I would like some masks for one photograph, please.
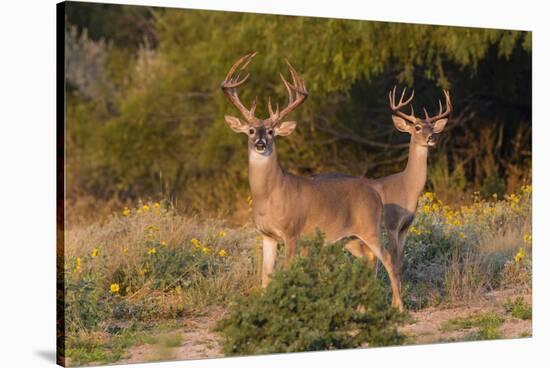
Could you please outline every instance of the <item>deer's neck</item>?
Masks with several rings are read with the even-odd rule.
[[[284,174],[278,163],[276,150],[273,146],[273,152],[268,156],[264,156],[256,152],[252,149],[249,149],[249,181],[252,197],[255,199],[262,198],[266,198],[277,186],[281,184]]]
[[[414,143],[412,137],[409,148],[409,153],[407,165],[403,173],[407,187],[407,193],[414,197],[415,202],[423,190],[427,179],[427,169],[428,147],[419,145]]]

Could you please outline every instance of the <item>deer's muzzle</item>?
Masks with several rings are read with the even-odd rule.
[[[263,153],[265,151],[266,147],[266,142],[264,140],[260,139],[258,139],[255,143],[255,148],[258,152]]]

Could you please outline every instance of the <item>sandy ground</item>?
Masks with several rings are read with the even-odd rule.
[[[426,308],[421,311],[410,313],[410,322],[400,329],[407,337],[408,344],[419,344],[440,343],[466,340],[475,330],[465,330],[442,332],[439,327],[446,321],[460,317],[467,317],[479,313],[493,312],[503,317],[505,321],[499,331],[503,338],[515,338],[531,336],[532,332],[532,321],[516,319],[505,313],[503,305],[507,298],[521,296],[531,305],[531,295],[520,295],[511,291],[500,291],[486,294],[483,299],[466,305],[459,305],[446,308]],[[206,315],[183,321],[181,328],[169,333],[179,333],[182,337],[182,342],[180,346],[170,348],[151,344],[137,346],[129,349],[127,359],[117,362],[121,364],[167,360],[185,360],[224,357],[221,348],[221,337],[216,333],[212,331],[217,320],[222,317],[224,311],[220,308],[215,308]]]
[[[170,334],[179,333],[182,337],[182,344],[177,347],[166,347],[154,344],[147,344],[131,348],[128,352],[128,358],[116,363],[122,364],[168,360],[188,360],[223,357],[221,345],[221,336],[211,330],[213,330],[217,321],[222,317],[224,312],[222,308],[213,308],[207,315],[193,318],[182,321],[181,328],[170,332]]]
[[[410,344],[422,344],[437,343],[459,341],[466,341],[469,335],[477,329],[442,332],[439,327],[449,320],[471,316],[476,314],[493,312],[504,318],[505,320],[499,331],[503,338],[518,338],[532,335],[532,321],[514,318],[507,314],[503,306],[507,298],[515,298],[519,296],[523,297],[525,301],[531,304],[531,295],[520,295],[511,291],[504,291],[490,292],[484,296],[484,299],[467,305],[457,306],[446,308],[427,308],[420,311],[411,313],[411,323],[402,327],[401,330],[408,338]]]

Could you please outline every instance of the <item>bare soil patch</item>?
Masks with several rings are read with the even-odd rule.
[[[503,305],[507,298],[523,297],[525,301],[531,304],[531,294],[519,293],[510,290],[503,290],[485,294],[483,298],[477,301],[455,306],[427,308],[417,312],[410,312],[411,321],[400,329],[407,337],[408,344],[428,344],[470,340],[469,336],[471,336],[475,329],[468,329],[452,331],[442,331],[441,326],[449,320],[484,313],[496,313],[505,320],[499,330],[502,338],[517,338],[528,337],[532,335],[532,321],[517,319],[506,313]],[[132,363],[168,360],[186,360],[223,357],[221,336],[212,331],[217,321],[222,318],[225,312],[221,307],[211,309],[206,315],[185,320],[181,322],[181,327],[169,333],[181,334],[181,345],[173,347],[164,346],[160,343],[143,345],[130,348],[128,352],[128,358],[118,363]]]

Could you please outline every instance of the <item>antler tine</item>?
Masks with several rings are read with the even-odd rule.
[[[411,113],[407,114],[399,110],[413,101],[414,95],[414,90],[412,91],[411,96],[404,101],[406,88],[402,92],[398,103],[396,104],[395,97],[396,99],[397,86],[393,86],[395,87],[389,92],[389,101],[390,107],[393,113],[398,116],[407,120],[413,123],[416,121],[416,117],[414,115],[414,110],[411,104]]]
[[[254,115],[256,107],[256,100],[254,100],[250,110],[245,107],[240,100],[236,88],[240,86],[246,82],[250,76],[249,72],[242,79],[240,76],[252,60],[257,53],[258,52],[252,52],[240,58],[233,64],[221,85],[222,90],[237,109],[249,123],[256,123],[258,119]],[[234,75],[238,68],[240,69],[236,76]]]
[[[394,86],[393,90],[389,90],[389,96],[388,94],[390,107],[393,111],[395,108],[395,95],[396,87],[398,86]]]
[[[413,89],[411,95],[405,102],[404,100],[403,105],[407,105],[408,104],[413,100],[414,96],[414,91]]]
[[[445,96],[445,111],[443,111],[443,109],[442,104],[440,99],[438,100],[439,104],[439,113],[436,115],[432,117],[429,116],[425,108],[424,110],[425,116],[425,120],[429,123],[431,123],[438,120],[448,116],[452,111],[452,106],[449,93],[447,90],[443,90],[443,92]]]
[[[279,112],[278,105],[276,114],[271,114],[272,109],[270,107],[270,120],[271,126],[275,126],[288,114],[295,109],[304,102],[308,95],[308,93],[304,82],[298,73],[290,63],[287,59],[286,61],[292,78],[292,83],[288,82],[280,72],[281,79],[287,91],[288,95],[288,105]]]
[[[288,96],[289,100],[288,102],[289,104],[292,103],[293,99],[293,91],[289,84],[286,80],[282,74],[283,73],[279,73],[280,75],[280,77],[284,84],[286,89],[287,89]]]
[[[257,105],[257,96],[253,99],[252,105],[250,109],[250,114],[253,115],[254,115],[255,110]]]
[[[253,52],[246,55],[237,60],[230,69],[224,80],[224,84],[232,84],[238,80],[242,71],[246,68],[256,54],[256,52]],[[249,77],[248,73],[238,85],[242,84]],[[233,77],[234,73],[240,66],[240,70],[236,77]],[[232,88],[237,86],[231,85],[227,85],[228,88]]]
[[[403,90],[399,100],[399,105],[403,105],[403,100],[406,90],[406,86]]]
[[[279,105],[277,102],[276,107],[276,111],[274,114],[272,107],[271,101],[271,97],[269,97],[268,104],[268,109],[270,116],[270,120],[273,120],[271,121],[278,119],[279,115]]]
[[[425,107],[423,109],[425,115],[425,119],[428,120],[430,119],[429,115]]]

